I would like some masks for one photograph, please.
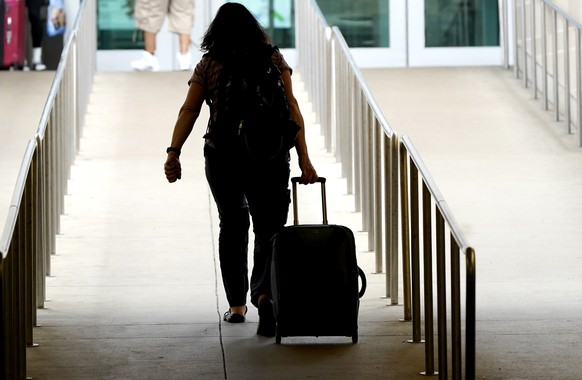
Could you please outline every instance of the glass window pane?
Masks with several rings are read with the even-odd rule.
[[[293,0],[237,0],[236,2],[243,4],[259,21],[269,34],[274,44],[281,48],[293,48],[295,44],[294,15],[294,4]],[[272,12],[268,12],[271,8]]]
[[[499,46],[499,31],[498,2],[489,0],[425,0],[425,35],[426,47],[466,47],[489,46]]]
[[[136,27],[133,17],[134,0],[100,0],[97,2],[98,44],[98,49],[102,50],[123,49],[143,49],[143,40],[142,35]]]
[[[350,47],[390,47],[390,42],[389,27],[388,23],[389,17],[389,1],[385,0],[316,0],[329,25],[338,27]]]

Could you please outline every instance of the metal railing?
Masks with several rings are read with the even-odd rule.
[[[433,375],[437,373],[434,367],[434,346],[433,284],[432,273],[437,272],[436,286],[437,312],[436,316],[439,366],[439,378],[447,378],[449,365],[453,378],[475,378],[475,252],[466,242],[459,227],[420,156],[407,136],[398,136],[385,119],[364,80],[339,29],[329,27],[315,1],[295,1],[296,20],[301,20],[301,27],[297,27],[297,43],[298,67],[316,112],[327,149],[335,154],[342,167],[342,174],[347,180],[347,192],[354,195],[356,211],[361,212],[363,229],[368,233],[368,249],[375,251],[375,271],[386,273],[386,297],[390,297],[391,304],[398,304],[399,284],[403,284],[404,321],[412,321],[412,342],[421,342],[421,304],[424,303],[425,349],[425,374]],[[402,255],[403,279],[399,282],[399,241]],[[450,248],[450,274],[446,267],[446,243]],[[451,326],[450,364],[448,357],[449,347],[447,329]],[[423,186],[422,198],[418,197],[419,177]],[[460,259],[465,256],[465,272],[461,273]],[[451,290],[450,304],[446,296],[447,284]],[[418,224],[419,211],[423,216],[422,229]],[[461,328],[463,315],[465,319],[465,329]],[[431,245],[434,238],[437,242],[436,248]],[[445,229],[451,232],[446,240]],[[463,330],[465,335],[464,346],[462,340]],[[466,295],[461,299],[461,289]],[[422,272],[425,280],[419,280]],[[423,255],[418,254],[422,246]],[[436,268],[432,263],[436,257]]]
[[[465,257],[465,298],[464,302],[465,310],[465,375],[467,379],[475,377],[476,296],[476,283],[475,250],[470,247],[447,204],[425,164],[408,136],[403,136],[400,140],[400,181],[402,232],[403,256],[410,259],[410,263],[405,262],[403,268],[410,268],[410,285],[405,284],[405,289],[410,286],[412,304],[410,309],[405,306],[405,314],[412,312],[413,337],[411,343],[422,343],[421,313],[424,309],[425,361],[425,374],[436,374],[434,363],[434,318],[433,293],[436,292],[437,315],[438,373],[440,378],[448,379],[448,328],[451,327],[451,371],[454,378],[460,378],[462,373],[462,306],[461,289],[462,279],[460,257]],[[436,291],[433,287],[433,272],[436,272]],[[448,302],[446,289],[450,288],[450,302]],[[446,317],[450,308],[451,320]],[[449,250],[449,257],[446,248],[448,244]],[[436,258],[436,267],[432,262]],[[419,279],[422,271],[423,280]],[[425,302],[421,308],[421,300]]]
[[[56,235],[59,231],[60,216],[63,212],[69,170],[77,150],[96,66],[96,1],[84,0],[81,5],[72,30],[69,34],[34,138],[29,141],[20,169],[0,244],[0,336],[2,343],[0,347],[0,377],[10,379],[26,379],[26,346],[34,346],[33,328],[37,323],[37,309],[43,307],[46,296],[45,279],[50,272],[50,257],[55,251]]]
[[[385,263],[389,268],[386,272],[390,279],[387,283],[386,294],[394,304],[398,304],[398,262],[396,254],[398,247],[398,211],[395,207],[398,191],[397,184],[398,162],[396,153],[397,137],[388,124],[366,84],[360,71],[349,53],[349,49],[339,29],[328,27],[318,7],[310,2],[296,2],[296,20],[301,20],[303,28],[297,28],[297,39],[299,68],[321,127],[326,149],[333,151],[342,168],[342,174],[347,180],[347,194],[354,194],[356,212],[361,212],[363,229],[368,232],[368,249],[376,252],[376,272],[381,273]]]
[[[569,134],[578,133],[578,144],[582,146],[582,24],[548,0],[514,0],[513,4],[514,46],[514,70],[516,77],[521,78],[525,87],[531,88],[533,97],[538,100],[541,96],[544,110],[553,110],[555,121],[564,121]]]

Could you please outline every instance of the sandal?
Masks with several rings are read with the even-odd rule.
[[[248,309],[245,305],[245,311],[244,315],[239,314],[231,312],[231,311],[230,307],[229,309],[224,315],[223,320],[230,323],[242,323],[246,320],[245,316],[248,310]]]

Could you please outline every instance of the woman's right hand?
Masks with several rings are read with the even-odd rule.
[[[171,183],[175,182],[181,178],[181,165],[178,157],[175,153],[170,152],[164,165],[164,170],[167,180]]]
[[[308,159],[302,159],[298,162],[302,173],[300,181],[301,184],[312,184],[316,182],[318,178],[318,175],[310,160]]]

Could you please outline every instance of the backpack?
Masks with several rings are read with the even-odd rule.
[[[255,159],[264,160],[273,159],[294,146],[299,127],[290,117],[290,111],[280,70],[272,62],[271,57],[277,48],[267,44],[264,50],[253,60],[239,60],[234,64],[225,63],[219,78],[218,96],[215,110],[209,121],[208,129],[204,137],[212,139],[216,149],[241,149]],[[208,105],[212,103],[207,99]]]

